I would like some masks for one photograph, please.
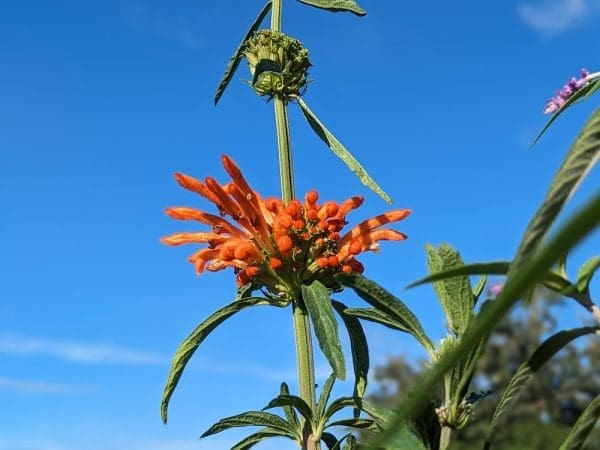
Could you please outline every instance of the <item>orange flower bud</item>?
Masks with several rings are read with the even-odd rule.
[[[294,223],[294,228],[297,230],[303,230],[306,225],[306,224],[303,220],[299,219],[297,219]]]
[[[318,227],[320,228],[324,231],[328,230],[329,224],[326,220],[321,220],[320,222],[319,220]]]
[[[277,238],[277,246],[279,250],[281,253],[285,253],[289,252],[292,248],[293,244],[292,240],[289,235],[284,235]]]
[[[270,260],[269,264],[272,269],[276,270],[280,269],[283,265],[282,261],[278,258],[274,257],[273,256]]]
[[[349,273],[353,272],[353,270],[351,266],[347,265],[343,265],[341,269],[343,273]]]
[[[316,205],[319,196],[317,191],[313,189],[314,190],[311,190],[306,194],[305,199],[306,203],[310,205]]]
[[[318,219],[318,212],[315,208],[311,208],[306,210],[306,219],[309,220],[314,220]]]
[[[292,200],[287,206],[286,210],[288,214],[294,218],[299,218],[301,214],[302,210],[302,206],[298,200]]]
[[[251,278],[255,277],[260,271],[261,270],[257,267],[253,266],[248,266],[245,270],[246,274]]]
[[[328,261],[327,263],[329,267],[335,267],[339,266],[340,262],[338,257],[335,255],[328,257]]]
[[[316,261],[319,268],[323,269],[328,267],[328,258],[324,257],[320,258],[319,257]]]

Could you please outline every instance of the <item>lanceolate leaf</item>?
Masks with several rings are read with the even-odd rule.
[[[455,276],[468,275],[505,275],[508,271],[510,264],[509,262],[501,261],[496,262],[466,264],[466,265],[454,268],[446,269],[437,273],[431,274],[408,285],[407,288],[408,289],[421,285],[448,278]]]
[[[494,412],[487,434],[485,448],[490,448],[492,438],[496,429],[505,413],[510,413],[512,406],[517,400],[522,390],[529,382],[537,371],[559,351],[572,341],[582,336],[589,334],[598,332],[600,327],[584,327],[566,331],[562,331],[552,336],[543,342],[528,360],[520,366],[515,374],[511,379],[502,396]]]
[[[291,437],[286,433],[277,430],[265,427],[242,440],[232,446],[230,450],[247,450],[251,448],[258,443],[263,440],[270,437]]]
[[[239,46],[227,64],[224,74],[215,94],[214,104],[216,105],[220,99],[231,80],[239,65],[243,57],[243,51],[245,43],[252,35],[256,31],[258,30],[262,22],[271,9],[272,2],[269,0],[264,7],[250,28]]]
[[[397,298],[376,283],[357,273],[340,273],[335,276],[338,282],[345,286],[352,288],[360,297],[377,309],[393,317],[393,319],[401,323],[408,331],[412,335],[430,352],[434,351],[435,347],[424,331],[416,316]]]
[[[364,16],[367,12],[361,8],[357,5],[356,1],[352,0],[298,0],[299,2],[322,9],[328,10],[333,12],[348,11],[353,13],[359,16]]]
[[[600,394],[591,401],[572,428],[568,436],[561,446],[559,450],[579,450],[584,448],[585,442],[595,426],[600,416]]]
[[[577,286],[578,290],[582,293],[586,295],[589,293],[589,285],[593,277],[595,272],[600,266],[600,256],[594,256],[586,261],[581,267],[578,273]]]
[[[345,379],[345,364],[343,352],[340,342],[337,323],[334,316],[330,298],[327,288],[316,279],[310,286],[302,285],[302,295],[320,347],[330,364],[337,378],[341,379]]]
[[[319,423],[324,415],[327,404],[329,400],[332,388],[336,379],[335,374],[331,374],[326,380],[322,388],[321,394],[320,394],[317,406],[316,418]]]
[[[291,406],[297,410],[305,419],[312,423],[313,418],[313,414],[311,409],[309,405],[301,398],[297,396],[287,394],[289,395],[282,394],[277,397],[269,402],[269,403],[263,410],[269,409],[277,407],[286,407]]]
[[[561,166],[552,181],[544,201],[528,225],[512,263],[510,272],[519,269],[525,259],[531,256],[540,244],[565,204],[577,187],[594,165],[600,155],[600,109],[597,109],[588,120],[567,154]]]
[[[434,288],[446,315],[449,329],[454,333],[463,334],[473,313],[474,298],[471,286],[468,277],[464,275],[445,279],[444,281],[433,282]],[[447,269],[457,267],[464,266],[462,259],[457,251],[447,244],[441,244],[437,251],[432,245],[427,245],[426,249],[428,257],[428,264],[430,273],[435,273]]]
[[[179,346],[173,358],[171,366],[163,394],[161,405],[161,416],[164,423],[167,421],[167,413],[169,401],[188,362],[196,350],[203,341],[213,330],[230,317],[241,310],[252,306],[267,305],[271,304],[267,300],[262,298],[251,297],[238,300],[220,309],[214,313],[197,327]]]
[[[489,332],[502,320],[510,309],[527,290],[531,288],[556,261],[569,249],[573,247],[598,226],[600,222],[600,192],[586,203],[584,207],[571,217],[565,223],[547,244],[536,252],[532,257],[523,263],[522,267],[509,278],[499,296],[473,320],[457,347],[442,358],[427,371],[409,397],[398,406],[388,428],[374,445],[384,446],[392,440],[400,426],[423,411],[428,403],[429,396],[432,390],[439,386],[446,372]]]
[[[332,305],[341,317],[345,325],[349,335],[353,360],[354,373],[355,377],[354,394],[356,397],[361,398],[365,395],[369,365],[369,353],[367,341],[364,331],[358,319],[344,313],[347,308],[343,303],[336,301],[332,301]]]
[[[473,293],[475,304],[479,299],[479,298],[483,292],[487,282],[487,276],[483,274],[478,280],[476,285],[473,289]]]
[[[344,312],[348,315],[354,316],[362,319],[380,324],[392,329],[404,332],[411,333],[404,325],[393,318],[392,316],[374,308],[347,308]]]
[[[201,437],[206,437],[234,427],[257,426],[264,426],[274,430],[279,431],[281,436],[287,436],[293,439],[298,439],[300,436],[294,426],[290,424],[280,417],[273,414],[261,411],[249,411],[244,413],[223,419],[216,423],[203,433]]]
[[[286,418],[288,422],[298,426],[299,424],[298,418],[292,406],[288,405],[284,405],[283,408]],[[289,390],[288,385],[282,381],[280,389],[280,395],[289,395]]]
[[[349,419],[343,419],[328,423],[326,428],[337,426],[349,427],[359,429],[364,429],[372,431],[378,431],[379,427],[375,421],[369,419],[359,418],[353,418]]]
[[[596,79],[585,86],[579,90],[574,94],[565,102],[564,106],[554,113],[540,132],[536,137],[530,146],[530,148],[534,146],[537,142],[547,130],[554,121],[567,109],[579,100],[583,100],[588,98],[600,88],[600,79]]]
[[[304,115],[314,132],[319,136],[338,158],[340,158],[347,166],[359,179],[364,185],[379,195],[382,199],[388,203],[392,203],[391,199],[388,194],[383,191],[354,157],[335,137],[319,120],[315,115],[301,97],[295,97]]]

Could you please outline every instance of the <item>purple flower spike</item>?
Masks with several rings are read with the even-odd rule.
[[[583,86],[593,79],[598,77],[600,73],[591,74],[587,69],[583,68],[581,71],[581,78],[578,79],[574,77],[569,80],[556,94],[556,95],[548,100],[544,108],[544,114],[549,114],[554,113],[563,107],[568,99]]]
[[[489,292],[492,296],[497,297],[501,292],[504,286],[504,284],[502,283],[495,283],[489,287]]]

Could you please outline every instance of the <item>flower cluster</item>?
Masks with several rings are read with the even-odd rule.
[[[212,228],[207,232],[188,232],[172,234],[161,239],[163,243],[172,246],[191,243],[209,245],[190,256],[189,262],[193,263],[198,274],[208,271],[218,271],[231,266],[236,273],[239,287],[253,282],[256,288],[264,288],[276,295],[296,293],[302,284],[318,279],[329,287],[336,287],[333,275],[338,272],[363,272],[363,266],[355,257],[364,251],[379,251],[379,241],[385,240],[396,241],[407,239],[405,234],[381,226],[402,220],[410,214],[408,209],[394,210],[364,221],[344,234],[340,234],[346,223],[346,215],[364,202],[362,197],[352,197],[341,203],[330,201],[319,204],[317,190],[308,191],[303,202],[295,199],[286,204],[281,199],[275,198],[264,199],[250,187],[236,164],[228,156],[222,156],[222,164],[233,181],[221,186],[213,177],[207,177],[204,182],[180,173],[175,175],[176,180],[184,188],[199,194],[217,206],[220,215],[213,215],[190,207],[172,207],[166,209],[166,214],[175,219],[198,221]],[[235,224],[226,219],[227,215],[234,220]]]
[[[275,32],[268,30],[260,30],[244,43],[243,52],[248,63],[249,69],[253,77],[252,86],[259,95],[271,97],[278,95],[285,101],[294,95],[303,95],[306,89],[308,70],[311,65],[308,56],[308,52],[299,41],[279,32]]]
[[[581,76],[578,80],[574,77],[569,80],[560,90],[556,92],[556,95],[547,101],[544,110],[544,114],[550,114],[555,112],[564,106],[566,102],[571,96],[592,79],[588,70],[584,68],[581,71]]]

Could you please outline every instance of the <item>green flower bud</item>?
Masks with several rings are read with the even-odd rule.
[[[279,32],[273,32],[269,30],[262,30],[254,33],[253,37],[245,41],[243,53],[248,63],[249,69],[253,77],[251,85],[257,94],[271,98],[278,96],[286,101],[292,96],[302,96],[306,90],[308,70],[311,64],[308,58],[309,53],[299,41]]]

